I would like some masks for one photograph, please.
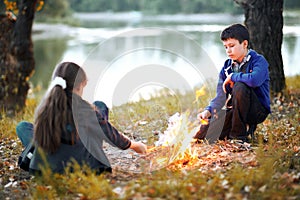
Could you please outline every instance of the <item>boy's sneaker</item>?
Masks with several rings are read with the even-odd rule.
[[[249,127],[247,131],[248,136],[252,136],[251,137],[252,142],[254,139],[254,133],[257,127],[257,124],[251,124],[253,125],[249,125]]]
[[[231,142],[230,143],[236,146],[236,148],[240,151],[247,150],[251,150],[252,148],[251,149],[251,144],[242,140],[237,140],[233,139],[229,141]]]

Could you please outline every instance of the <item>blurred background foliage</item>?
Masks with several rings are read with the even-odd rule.
[[[195,13],[223,13],[242,14],[243,10],[232,0],[223,0],[221,4],[219,0],[168,0],[150,0],[152,1],[142,0],[137,1],[135,0],[84,0],[44,0],[44,5],[40,12],[38,12],[37,17],[40,21],[49,17],[58,18],[63,18],[69,16],[74,12],[118,12],[137,11],[141,12],[145,14],[167,14],[184,13],[188,14]],[[293,10],[300,9],[300,1],[290,0],[284,0],[284,9]],[[0,13],[5,12],[5,6],[4,1],[0,1]],[[17,0],[6,0],[9,2],[14,2]]]
[[[152,1],[142,0],[137,1],[135,0],[109,0],[111,1],[103,0],[87,0],[83,1],[79,0],[69,0],[68,2],[72,10],[78,12],[99,12],[110,11],[114,12],[133,11],[141,11],[145,13],[158,14],[188,13],[208,13],[215,12],[238,13],[244,12],[235,4],[233,0],[223,0],[221,4],[219,0],[209,0],[211,1],[203,0],[150,0]],[[285,0],[285,8],[290,9],[300,8],[300,1],[289,0]]]

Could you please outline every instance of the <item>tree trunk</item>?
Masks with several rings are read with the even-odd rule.
[[[15,82],[16,64],[17,62],[15,57],[11,54],[10,49],[10,43],[12,40],[13,30],[15,23],[15,21],[4,14],[5,15],[1,15],[0,34],[0,68],[1,72],[0,83],[0,103],[1,107],[0,109],[5,111],[10,110],[11,113],[13,105],[14,104],[10,104],[10,98],[12,92],[13,94],[13,88],[16,86],[11,86],[12,82]],[[0,115],[1,117],[1,112]]]
[[[245,24],[249,30],[250,36],[250,47],[254,49],[265,56],[269,63],[270,79],[271,79],[270,84],[271,91],[277,93],[282,91],[286,88],[285,81],[285,77],[283,68],[283,64],[281,50],[282,43],[283,37],[283,30],[282,32],[283,24],[283,0],[233,0],[243,7],[245,14]]]
[[[2,15],[1,20],[6,23],[1,22],[0,41],[0,46],[1,50],[0,57],[1,58],[0,63],[1,72],[0,83],[1,87],[0,94],[0,104],[4,110],[8,115],[13,115],[16,111],[20,111],[24,107],[29,87],[28,81],[34,70],[33,43],[31,39],[32,27],[35,10],[36,0],[22,0],[18,2],[18,15],[16,21]]]

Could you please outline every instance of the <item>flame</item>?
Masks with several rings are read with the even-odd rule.
[[[196,90],[195,94],[196,100],[195,101],[197,102],[199,98],[200,97],[206,95],[206,86],[205,85],[203,86],[198,90]]]
[[[208,125],[209,121],[208,123],[208,119],[200,119],[200,123],[203,125]]]
[[[180,154],[172,164],[174,166],[170,166],[170,168],[174,167],[178,169],[181,169],[193,166],[194,164],[198,163],[198,154],[196,150],[192,150],[192,148],[190,145],[186,150],[186,151]]]
[[[147,153],[144,158],[150,161],[149,166],[149,171],[157,170],[158,169],[169,166],[170,164],[174,164],[179,167],[183,167],[187,165],[191,165],[198,157],[196,152],[192,152],[191,145],[194,136],[200,127],[196,127],[189,122],[189,114],[190,113],[186,112],[182,114],[177,113],[170,117],[168,121],[168,128],[164,132],[164,133],[159,135],[159,141],[155,142],[155,146],[147,149]]]

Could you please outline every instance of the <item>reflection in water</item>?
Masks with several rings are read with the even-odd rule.
[[[52,71],[58,62],[63,61],[72,61],[82,65],[89,56],[89,53],[101,43],[121,33],[136,29],[133,27],[150,26],[163,27],[174,31],[178,31],[198,43],[213,62],[216,67],[220,69],[226,57],[225,51],[219,38],[220,31],[231,22],[242,22],[242,18],[231,17],[225,24],[222,20],[218,23],[210,24],[204,23],[196,18],[187,22],[183,21],[161,21],[148,18],[138,24],[133,25],[124,20],[114,20],[113,24],[108,22],[107,17],[102,20],[87,20],[92,23],[82,22],[89,28],[75,27],[71,27],[60,25],[35,24],[34,29],[45,32],[33,35],[34,45],[34,55],[36,63],[35,73],[31,79],[35,87],[38,84],[46,87],[50,79]],[[143,45],[148,46],[152,44],[159,44],[162,46],[167,46],[173,49],[180,49],[184,51],[192,57],[196,59],[202,60],[201,56],[185,45],[184,42],[177,40],[171,36],[162,35],[142,36],[142,35],[134,37],[132,36],[116,38],[114,44],[109,46],[105,50],[101,49],[101,59],[105,59],[110,61],[117,58],[114,57],[117,50],[127,46]],[[282,49],[285,75],[289,76],[291,75],[300,74],[300,64],[297,60],[297,56],[300,55],[300,46],[299,23],[283,27],[284,35]],[[156,64],[163,63],[167,60],[172,65],[179,65],[177,58],[167,53],[161,53],[158,56],[156,51],[152,56],[149,52],[147,54],[139,55],[139,59],[148,59],[157,60]],[[132,63],[138,60],[134,57]],[[287,19],[284,24],[288,24]],[[205,60],[202,65],[206,65]],[[95,60],[100,58],[96,56]],[[118,13],[113,16],[117,17]]]
[[[158,28],[147,28],[128,31],[104,41],[95,48],[84,62],[83,66],[89,78],[89,82],[84,93],[84,98],[91,102],[95,100],[101,100],[110,106],[115,105],[119,105],[133,100],[131,96],[139,96],[138,92],[141,86],[158,86],[182,93],[193,90],[195,86],[198,87],[202,84],[208,84],[207,79],[212,79],[217,77],[218,71],[209,57],[200,45],[194,40],[179,32]],[[155,89],[151,90],[147,89],[149,93],[154,92]],[[146,88],[144,88],[143,93],[145,92]]]
[[[282,47],[283,51],[282,52],[284,67],[285,76],[286,75],[291,76],[296,74],[300,74],[300,65],[299,61],[300,49],[300,36],[291,35],[287,36],[286,34],[283,39],[284,41]]]
[[[66,51],[67,45],[66,39],[62,38],[61,38],[56,39],[38,40],[34,41],[34,49],[35,67],[35,71],[31,79],[32,84],[35,86],[39,85],[46,88],[51,78],[52,72],[54,68],[58,62],[62,57],[65,51]]]

